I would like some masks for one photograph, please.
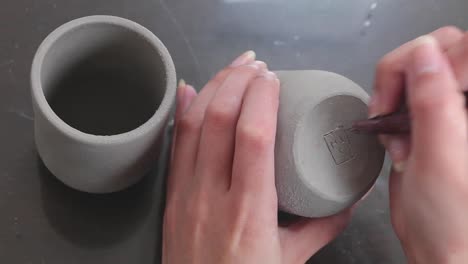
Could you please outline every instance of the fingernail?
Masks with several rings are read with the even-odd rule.
[[[177,99],[179,104],[183,104],[184,99],[185,101],[186,91],[186,82],[182,79],[180,79],[178,84],[177,95]]]
[[[258,66],[259,68],[264,70],[267,71],[268,71],[268,68],[266,63],[262,61],[254,61],[253,64]]]
[[[259,64],[255,61],[253,62],[248,63],[246,64],[242,64],[245,66],[249,66],[258,70],[260,69],[260,64]]]
[[[278,84],[280,84],[280,82],[276,74],[273,72],[265,70],[266,71],[262,72],[259,76],[268,80],[272,80],[274,81]]]
[[[231,64],[232,67],[237,67],[254,61],[256,57],[256,53],[254,51],[250,50],[249,50],[234,60]]]
[[[404,172],[406,168],[406,162],[396,162],[398,163],[394,163],[393,166],[394,171],[398,173],[404,173]]]
[[[186,85],[186,83],[184,79],[180,79],[178,85],[179,88],[185,87]]]
[[[439,49],[437,42],[432,36],[427,35],[419,38],[417,42],[416,52],[415,52],[412,65],[411,64],[413,74],[418,75],[430,74],[439,72],[441,67],[441,62],[437,52]]]
[[[183,79],[180,79],[177,88],[177,104],[179,109],[184,105],[186,98],[185,100],[186,95],[187,87],[186,88],[187,85]]]
[[[270,71],[265,71],[261,73],[260,76],[267,79],[277,79],[277,78],[276,74]]]
[[[404,171],[406,166],[407,153],[406,148],[406,142],[405,142],[401,139],[397,138],[389,137],[386,143],[387,149],[393,162],[393,167],[396,172],[400,173]]]

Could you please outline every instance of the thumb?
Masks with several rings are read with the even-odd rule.
[[[312,219],[308,219],[304,218],[289,226],[280,228],[280,237],[284,263],[305,263],[309,258],[334,239],[343,231],[351,219],[352,209],[348,209],[338,214],[324,218]]]

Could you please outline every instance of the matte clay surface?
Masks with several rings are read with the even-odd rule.
[[[49,35],[39,48],[34,59],[32,69],[32,93],[35,118],[35,139],[38,151],[45,165],[56,177],[70,187],[83,191],[95,193],[105,193],[119,191],[139,181],[154,164],[161,148],[161,139],[175,100],[176,81],[174,65],[168,52],[158,38],[145,28],[129,20],[108,16],[91,16],[72,21],[62,26]]]
[[[292,71],[278,73],[281,83],[281,91],[276,150],[276,180],[280,209],[289,213],[309,217],[321,217],[334,214],[351,205],[365,195],[377,178],[383,165],[384,155],[384,150],[379,144],[375,136],[355,134],[348,132],[352,122],[366,117],[368,96],[364,90],[345,77],[332,73],[320,71]]]

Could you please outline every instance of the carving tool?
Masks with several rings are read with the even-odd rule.
[[[406,134],[410,133],[411,129],[411,118],[409,113],[405,108],[399,111],[385,115],[378,116],[367,120],[356,121],[353,125],[350,131],[357,133],[370,134]],[[468,107],[468,91],[466,91],[462,94],[464,94]]]

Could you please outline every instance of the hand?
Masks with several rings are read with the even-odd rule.
[[[181,82],[178,92],[178,107],[176,115],[176,128],[170,176],[168,180],[168,190],[163,232],[163,264],[182,263],[303,263],[314,253],[333,239],[344,228],[350,217],[349,211],[328,218],[312,220],[301,220],[286,227],[279,227],[277,217],[277,199],[274,172],[274,149],[280,84],[275,74],[268,71],[266,63],[255,61],[255,53],[247,52],[215,76],[197,95],[193,87]]]
[[[468,36],[456,28],[448,27],[436,31],[428,35],[415,40],[386,55],[379,64],[377,72],[375,92],[371,101],[370,115],[390,113],[396,109],[405,96],[412,120],[412,134],[408,136],[385,136],[381,138],[395,164],[390,179],[390,204],[392,223],[405,251],[410,263],[468,263],[468,136],[467,113],[462,90],[468,86]]]

